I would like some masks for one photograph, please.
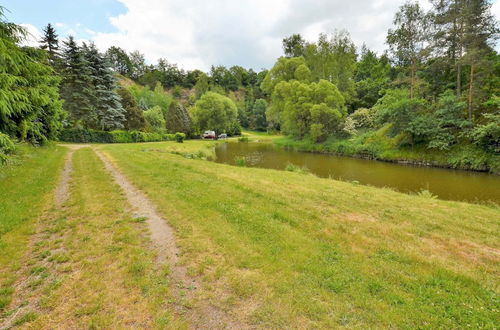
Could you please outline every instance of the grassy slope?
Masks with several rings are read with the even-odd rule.
[[[498,323],[499,245],[498,241],[500,210],[484,206],[436,200],[402,194],[393,191],[319,178],[310,175],[254,168],[241,168],[193,159],[193,155],[207,155],[211,142],[189,141],[181,145],[172,142],[144,144],[100,146],[138,187],[144,190],[176,229],[184,260],[194,274],[201,275],[207,288],[229,287],[228,295],[212,297],[212,301],[220,301],[235,313],[246,315],[251,322],[259,326],[328,327],[338,326],[381,327],[393,326],[404,327],[493,327]]]
[[[29,238],[33,231],[35,223],[45,208],[53,202],[51,193],[57,183],[58,175],[63,163],[63,159],[67,149],[58,147],[33,148],[19,145],[17,155],[13,158],[13,163],[6,166],[0,167],[0,315],[3,308],[10,302],[13,290],[14,272],[20,267],[21,257],[26,250]]]
[[[362,133],[355,137],[343,139],[331,138],[323,143],[314,143],[308,139],[300,140],[296,140],[290,137],[283,137],[275,139],[274,143],[280,146],[287,147],[302,151],[306,151],[332,153],[348,156],[358,156],[387,161],[406,162],[420,164],[431,164],[435,166],[485,171],[489,171],[495,173],[500,173],[500,156],[487,153],[472,145],[456,145],[446,151],[432,150],[428,149],[424,146],[420,146],[413,148],[403,148],[397,147],[402,136],[397,136],[392,138],[387,136],[389,126],[385,126],[377,131],[373,132]]]

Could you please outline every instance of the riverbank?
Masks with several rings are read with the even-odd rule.
[[[404,148],[398,147],[398,137],[391,138],[386,135],[386,131],[382,129],[378,131],[366,133],[350,138],[343,139],[331,138],[322,143],[315,143],[309,139],[299,140],[289,137],[278,137],[272,140],[274,144],[286,148],[291,148],[295,150],[300,151],[335,154],[335,155],[369,159],[404,164],[438,167],[465,170],[488,172],[495,174],[500,174],[500,155],[495,155],[482,150],[473,145],[456,145],[446,151],[431,150],[424,147]]]

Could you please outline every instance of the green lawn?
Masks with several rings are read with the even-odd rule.
[[[318,178],[311,175],[263,169],[233,167],[197,159],[210,157],[212,142],[188,141],[181,145],[174,142],[100,146],[137,187],[145,191],[177,231],[183,261],[193,274],[203,278],[205,298],[258,327],[409,327],[436,328],[478,327],[495,328],[499,322],[498,278],[500,274],[499,259],[500,210],[496,208],[406,195],[389,190]]]
[[[15,278],[14,273],[21,265],[22,257],[26,250],[29,239],[34,229],[34,225],[42,214],[43,210],[49,207],[53,199],[52,192],[56,185],[67,148],[55,147],[32,148],[24,145],[20,145],[14,158],[7,166],[0,166],[0,317],[4,307],[10,302]]]

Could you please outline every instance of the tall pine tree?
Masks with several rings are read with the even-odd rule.
[[[64,46],[62,57],[63,59],[61,91],[61,95],[64,101],[64,108],[69,113],[72,124],[78,126],[83,126],[87,127],[92,125],[95,117],[95,113],[92,100],[94,99],[93,92],[90,67],[83,54],[71,35],[67,40],[63,42]]]
[[[60,58],[59,49],[59,43],[58,36],[55,30],[50,23],[42,30],[44,34],[40,42],[40,48],[48,52],[48,59],[50,64],[55,68],[59,62]]]

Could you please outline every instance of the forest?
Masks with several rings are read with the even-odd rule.
[[[286,136],[281,143],[309,150],[362,155],[377,159],[389,150],[418,150],[421,154],[454,152],[456,167],[497,171],[500,147],[500,57],[495,48],[499,33],[498,23],[491,12],[491,4],[485,0],[466,1],[432,0],[432,10],[426,11],[416,2],[406,2],[398,10],[386,37],[387,50],[380,55],[363,45],[359,50],[346,30],[340,30],[330,34],[320,34],[316,42],[307,41],[298,33],[283,39],[283,54],[269,70],[256,71],[238,66],[212,66],[209,72],[198,70],[186,71],[165,59],[159,59],[156,64],[148,64],[140,50],[129,53],[116,45],[101,53],[92,42],[77,43],[72,36],[60,41],[54,26],[47,24],[39,48],[21,46],[27,32],[17,25],[9,22],[1,9],[0,33],[1,73],[0,94],[0,158],[5,162],[14,151],[16,142],[24,141],[38,146],[57,139],[76,142],[142,142],[197,137],[205,130],[215,130],[218,134],[239,135],[242,129],[278,132]]]

